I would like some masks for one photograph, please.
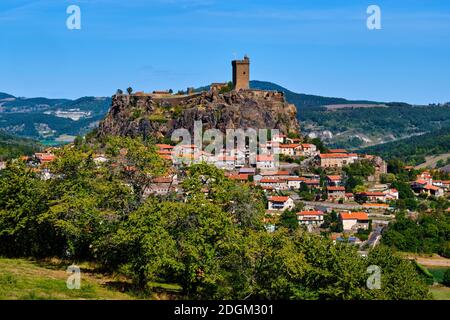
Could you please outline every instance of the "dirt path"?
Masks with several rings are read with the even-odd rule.
[[[414,260],[418,263],[425,266],[448,267],[450,267],[450,259],[438,256],[427,257],[423,257],[415,255],[407,255],[406,257],[409,259]]]

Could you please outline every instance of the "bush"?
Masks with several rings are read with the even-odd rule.
[[[444,275],[443,280],[442,282],[445,286],[450,287],[450,268],[449,268],[445,271]]]

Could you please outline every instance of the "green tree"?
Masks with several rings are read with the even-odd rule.
[[[61,242],[49,223],[41,220],[41,216],[48,208],[48,204],[49,190],[46,185],[45,181],[41,180],[37,174],[26,167],[24,163],[16,161],[8,164],[7,168],[0,171],[0,254],[12,256],[28,256],[43,257],[54,254],[59,254],[62,247]]]
[[[299,223],[297,217],[296,212],[294,212],[289,210],[285,210],[281,215],[280,217],[278,226],[287,228],[288,229],[292,231],[293,231],[299,228]]]
[[[442,282],[445,286],[450,287],[450,268],[448,268],[445,272],[443,277],[443,281]]]

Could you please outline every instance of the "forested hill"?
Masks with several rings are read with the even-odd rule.
[[[10,135],[5,133],[0,130],[0,159],[1,161],[17,157],[23,155],[29,155],[37,151],[41,148],[41,145],[37,142],[33,140]]]
[[[366,153],[377,154],[387,159],[398,158],[411,165],[416,165],[425,162],[425,156],[432,156],[450,152],[450,126],[442,129],[418,136],[412,137],[398,141],[388,143],[362,149],[359,151]]]
[[[357,148],[389,142],[414,136],[442,129],[450,126],[450,105],[432,106],[399,106],[362,108],[347,108],[331,110],[324,108],[304,108],[299,110],[299,117],[304,133],[318,135],[328,144],[335,147],[348,148]]]
[[[110,97],[83,97],[75,100],[65,99],[53,99],[42,97],[29,98],[17,97],[4,93],[0,93],[0,129],[9,134],[35,139],[47,144],[56,144],[71,141],[75,136],[84,134],[92,130],[104,116],[110,107],[111,101]]]
[[[252,89],[267,90],[275,90],[280,91],[285,93],[286,98],[289,102],[295,104],[297,108],[311,107],[315,107],[327,105],[344,104],[382,104],[381,102],[377,102],[364,100],[348,100],[343,98],[329,97],[305,94],[296,93],[276,84],[270,82],[260,81],[250,81],[250,86]]]
[[[16,98],[12,95],[6,93],[0,92],[0,100],[7,99],[14,99]]]

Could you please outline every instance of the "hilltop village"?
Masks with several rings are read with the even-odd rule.
[[[181,157],[190,161],[174,161],[181,155],[175,155],[175,143],[158,143],[154,145],[157,155],[169,165],[170,169],[165,175],[152,178],[143,190],[143,198],[151,196],[162,197],[174,195],[181,199],[187,195],[182,186],[186,168],[193,163],[205,163],[216,167],[224,171],[227,178],[236,182],[250,185],[263,191],[266,202],[266,213],[264,221],[267,230],[273,233],[280,219],[286,219],[289,215],[299,225],[312,233],[324,234],[336,241],[353,243],[363,250],[378,244],[384,230],[395,217],[394,212],[404,202],[400,193],[406,190],[398,190],[385,161],[377,156],[353,153],[343,149],[328,149],[317,139],[309,139],[292,132],[276,134],[263,144],[259,144],[259,151],[252,163],[248,144],[243,148],[223,149],[217,154],[208,153],[193,144],[185,144],[181,146],[184,152]],[[410,167],[402,168],[411,178],[407,186],[416,198],[439,198],[449,194],[450,188],[450,181],[433,179],[432,173],[423,170],[417,171]],[[37,153],[32,157],[21,157],[23,161],[46,181],[55,177],[49,166],[57,157],[59,148],[49,148],[43,152]],[[100,150],[92,155],[92,160],[96,166],[109,168],[114,170],[120,167],[128,174],[139,170],[135,163],[126,160],[127,148],[122,148],[117,156],[113,157]],[[249,90],[249,60],[246,56],[243,60],[233,62],[233,85],[232,92],[242,93]],[[229,85],[215,83],[210,86],[210,93],[223,91]],[[282,93],[261,91],[256,94],[268,97],[282,97]],[[149,96],[156,97],[172,95],[168,92],[160,92],[156,91]],[[7,163],[0,163],[0,169],[4,169]],[[194,94],[191,89],[187,95]],[[145,93],[136,93],[137,97]],[[414,215],[414,209],[409,214]]]

